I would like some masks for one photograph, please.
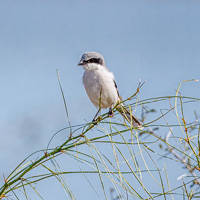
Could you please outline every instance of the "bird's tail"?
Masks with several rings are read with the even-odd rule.
[[[129,122],[132,126],[141,130],[143,129],[143,125],[142,124],[137,118],[132,115],[132,113],[131,113],[125,108],[123,104],[119,104],[116,108],[119,113],[123,116],[125,120]]]

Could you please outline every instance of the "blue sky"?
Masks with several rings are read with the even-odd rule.
[[[20,159],[24,158],[27,154],[44,147],[55,130],[65,127],[66,121],[62,99],[59,89],[55,69],[59,69],[62,83],[66,98],[72,124],[80,124],[91,119],[96,111],[88,99],[82,85],[82,77],[83,71],[77,64],[82,54],[86,51],[99,51],[104,55],[108,68],[114,73],[121,96],[125,98],[134,93],[139,80],[146,81],[145,85],[141,92],[141,98],[148,98],[157,96],[174,95],[179,82],[183,80],[194,79],[199,79],[200,69],[200,28],[199,24],[200,14],[200,2],[195,0],[171,0],[163,1],[153,0],[101,1],[81,0],[77,1],[61,0],[53,1],[31,0],[9,0],[0,2],[0,89],[1,93],[0,114],[0,135],[3,142],[0,147],[0,160],[4,160],[0,167],[0,173],[7,174],[9,168],[13,169]],[[199,97],[199,84],[197,83],[185,88],[185,95]]]

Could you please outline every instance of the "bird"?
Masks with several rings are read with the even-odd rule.
[[[98,110],[95,116],[94,117],[93,121],[95,121],[101,109],[105,109],[109,108],[109,116],[113,116],[113,112],[112,108],[116,106],[116,108],[121,115],[131,124],[136,128],[141,129],[142,129],[142,123],[127,110],[121,101],[122,101],[121,97],[120,97],[113,73],[109,71],[107,67],[106,66],[104,58],[100,53],[96,52],[85,52],[82,56],[78,65],[83,67],[84,71],[83,78],[83,84],[85,88],[87,94],[90,100]]]

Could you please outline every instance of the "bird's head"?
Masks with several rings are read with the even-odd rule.
[[[79,66],[83,66],[84,69],[88,70],[92,70],[99,69],[103,67],[105,67],[105,62],[103,57],[100,53],[94,52],[87,52],[83,54],[81,58],[79,63],[78,64]]]

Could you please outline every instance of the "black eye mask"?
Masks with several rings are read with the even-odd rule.
[[[90,59],[85,62],[90,63],[102,64],[103,63],[101,59],[97,58],[92,58]]]

